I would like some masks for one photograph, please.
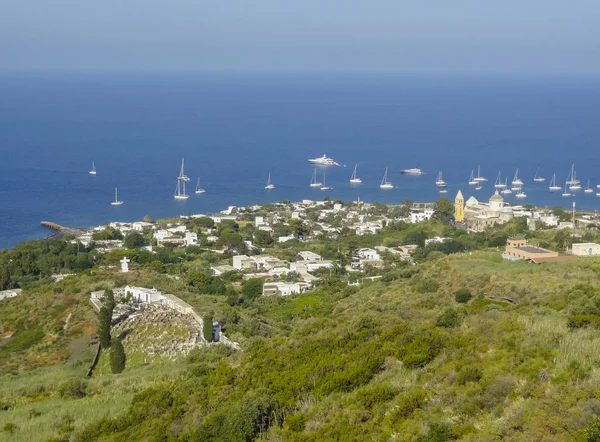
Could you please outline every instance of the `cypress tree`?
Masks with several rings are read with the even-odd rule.
[[[112,343],[110,355],[110,363],[112,372],[115,374],[121,373],[125,367],[126,361],[126,357],[123,345],[119,338],[115,338]]]
[[[105,349],[109,348],[111,345],[111,337],[110,332],[112,317],[112,313],[106,307],[102,307],[100,311],[99,318],[99,322],[98,333],[101,347]]]
[[[207,313],[203,318],[203,335],[207,342],[212,342],[212,327],[213,317],[212,313]]]

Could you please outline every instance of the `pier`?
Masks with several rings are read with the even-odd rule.
[[[53,230],[56,232],[55,235],[73,235],[77,237],[85,233],[85,229],[69,227],[60,225],[56,223],[48,221],[42,221],[41,224],[42,226]]]

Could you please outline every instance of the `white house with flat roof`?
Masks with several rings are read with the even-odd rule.
[[[305,261],[320,261],[324,259],[319,255],[313,252],[309,251],[301,251],[297,253],[298,257]]]
[[[600,245],[595,243],[573,243],[572,246],[572,254],[578,256],[600,256]]]

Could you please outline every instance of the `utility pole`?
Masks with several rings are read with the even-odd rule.
[[[575,213],[576,203],[577,202],[573,201],[572,206],[572,220],[573,228],[575,228]]]

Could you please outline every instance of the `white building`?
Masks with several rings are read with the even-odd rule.
[[[278,237],[278,242],[281,243],[282,243],[294,240],[296,238],[292,235],[288,236],[282,236]]]
[[[160,302],[163,298],[162,292],[154,288],[149,289],[149,288],[131,286],[127,285],[124,289],[125,296],[130,295],[133,300],[139,302]]]
[[[380,255],[379,254],[376,250],[369,248],[361,248],[356,251],[356,256],[361,259],[372,260],[377,260],[381,259]]]
[[[573,243],[572,246],[572,254],[578,256],[600,256],[600,245],[595,243]]]
[[[410,214],[410,222],[412,223],[416,223],[423,222],[423,221],[431,219],[434,213],[434,209],[424,209],[422,210],[412,210]]]
[[[151,223],[138,221],[133,223],[132,224],[133,231],[134,230],[139,232],[145,230],[143,229],[148,229],[153,227],[153,224]]]
[[[308,285],[304,283],[300,282],[296,283],[278,282],[271,282],[263,284],[263,296],[288,296],[292,294],[301,293],[308,289]]]
[[[298,257],[305,261],[320,261],[324,259],[319,255],[310,251],[301,251],[297,253]]]
[[[246,255],[237,255],[233,257],[233,267],[237,270],[256,270],[257,266],[256,262],[253,259]]]

